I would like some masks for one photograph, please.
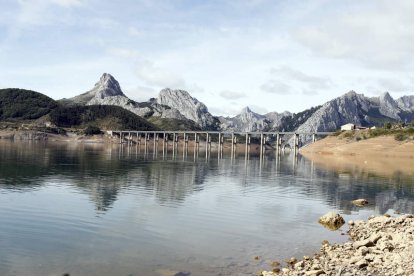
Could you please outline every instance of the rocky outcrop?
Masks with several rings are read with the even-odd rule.
[[[261,275],[365,275],[414,275],[414,241],[413,237],[414,229],[414,215],[404,215],[399,217],[394,218],[387,216],[370,217],[368,221],[356,221],[351,224],[348,233],[352,240],[343,244],[331,244],[324,240],[320,252],[311,258],[305,256],[303,260],[292,262],[288,261],[288,267],[280,269],[276,267],[277,274],[273,272],[265,272]]]
[[[334,212],[330,212],[319,218],[319,223],[332,230],[336,230],[340,228],[345,222],[342,216]]]
[[[398,99],[397,100],[398,107],[402,110],[408,112],[414,112],[414,96],[404,96]]]
[[[162,118],[168,118],[182,120],[187,119],[178,110],[158,103],[156,100],[150,100],[147,102],[139,103],[128,98],[123,92],[117,80],[111,75],[107,73],[104,73],[95,85],[93,89],[82,94],[67,100],[65,100],[76,104],[87,105],[112,105],[121,107],[130,111],[142,117],[156,116]]]
[[[385,122],[390,121],[404,121],[413,114],[406,113],[413,107],[411,104],[411,97],[405,97],[395,101],[387,92],[376,98],[370,98],[366,97],[362,94],[358,94],[354,91],[350,91],[344,95],[326,103],[310,117],[307,121],[297,128],[297,132],[334,131],[340,129],[340,126],[347,123],[352,123],[361,126],[367,126],[381,125]]]
[[[270,130],[277,130],[281,128],[283,124],[283,119],[286,118],[294,116],[292,115],[294,114],[288,111],[285,111],[281,113],[273,112],[266,113],[264,116],[271,122]]]
[[[234,117],[219,117],[220,123],[220,128],[223,130],[239,132],[247,132],[268,131],[272,127],[273,123],[272,121],[268,119],[265,115],[261,115],[252,111],[251,111],[249,107],[244,107],[240,114]]]
[[[68,99],[75,103],[85,105],[90,104],[100,104],[100,102],[104,100],[108,97],[114,97],[121,100],[126,97],[122,91],[118,81],[111,75],[105,72],[101,77],[99,81],[95,84],[94,88],[82,94],[72,98]],[[115,100],[112,101],[115,102]]]
[[[168,106],[174,109],[179,110],[182,115],[186,118],[193,121],[203,129],[216,129],[218,126],[218,120],[209,113],[207,108],[204,104],[193,97],[186,91],[182,90],[175,90],[167,88],[162,90],[161,90],[156,101],[161,105]]]
[[[379,98],[379,112],[383,115],[390,118],[397,120],[401,120],[401,118],[398,114],[402,111],[399,107],[396,101],[392,98],[388,92],[383,93]]]
[[[405,121],[409,122],[414,119],[414,96],[405,96],[394,100],[389,93],[385,93],[378,97],[369,98],[351,91],[320,106],[311,108],[296,114],[288,112],[279,113],[271,112],[264,115],[253,112],[246,106],[239,115],[232,117],[214,117],[203,103],[190,95],[187,91],[181,90],[165,89],[161,90],[157,98],[141,103],[136,102],[128,98],[123,92],[117,80],[108,73],[104,73],[92,90],[62,102],[68,102],[85,105],[114,105],[122,107],[144,118],[154,117],[179,120],[192,120],[200,129],[211,130],[220,129],[224,131],[248,132],[263,131],[285,131],[312,132],[335,131],[339,129],[341,125],[348,123],[365,126],[381,125],[388,121]]]

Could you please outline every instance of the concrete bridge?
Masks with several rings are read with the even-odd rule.
[[[119,137],[120,143],[126,143],[129,145],[135,144],[139,146],[143,145],[147,148],[152,142],[155,150],[161,140],[163,149],[168,149],[169,142],[172,142],[173,151],[177,150],[179,142],[183,143],[183,148],[184,152],[188,150],[188,146],[189,142],[193,143],[194,150],[200,150],[200,143],[204,144],[206,152],[210,150],[212,142],[216,143],[219,153],[223,151],[225,143],[230,143],[232,154],[236,149],[238,144],[245,146],[245,152],[249,153],[252,144],[260,145],[260,156],[266,151],[266,145],[272,146],[278,153],[288,148],[297,154],[300,147],[316,141],[318,136],[326,136],[334,132],[234,132],[212,131],[115,131],[107,131],[108,135]],[[283,139],[288,137],[290,139]]]

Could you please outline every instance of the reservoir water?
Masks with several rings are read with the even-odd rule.
[[[190,151],[186,156],[181,153],[174,155],[149,152],[145,153],[135,147],[112,145],[0,141],[0,275],[112,275],[255,275],[262,270],[271,270],[271,261],[281,261],[294,256],[298,257],[318,251],[322,240],[337,242],[347,241],[346,224],[339,231],[331,231],[316,223],[319,217],[329,211],[340,212],[346,220],[366,219],[368,215],[399,212],[414,213],[414,177],[397,172],[392,175],[382,176],[381,172],[366,171],[360,168],[336,170],[319,167],[299,155],[285,154],[278,156],[271,152],[262,159],[257,156],[245,157],[244,152],[234,158],[226,154],[220,159],[213,151],[208,157],[202,152],[197,156]],[[366,198],[371,203],[362,209],[354,206],[349,202],[357,198]]]

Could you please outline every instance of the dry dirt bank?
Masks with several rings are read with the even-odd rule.
[[[343,244],[330,244],[326,241],[323,242],[320,252],[311,257],[306,257],[302,260],[296,260],[292,259],[288,268],[280,269],[276,267],[275,272],[262,272],[262,276],[287,275],[365,275],[402,275],[414,275],[414,215],[403,215],[395,218],[384,216],[371,217],[368,221],[362,221],[349,222],[349,229],[348,233],[352,240]]]
[[[401,172],[410,175],[414,175],[414,141],[396,141],[393,136],[383,136],[364,140],[356,141],[338,137],[328,137],[306,147],[300,150],[300,153],[307,158],[322,166],[338,169],[339,170],[347,168],[357,168],[363,170],[379,172],[385,175],[390,175],[396,172]]]

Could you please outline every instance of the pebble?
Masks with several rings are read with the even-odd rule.
[[[336,245],[331,245],[326,241],[322,242],[321,253],[316,253],[313,257],[304,256],[302,261],[295,260],[295,264],[291,265],[290,269],[284,268],[277,274],[261,274],[266,276],[281,275],[334,275],[347,275],[351,276],[380,275],[391,276],[398,275],[405,276],[414,275],[414,215],[402,215],[397,218],[382,216],[370,216],[369,221],[349,221],[348,224],[351,225],[348,232],[353,242],[347,242],[343,244]]]

